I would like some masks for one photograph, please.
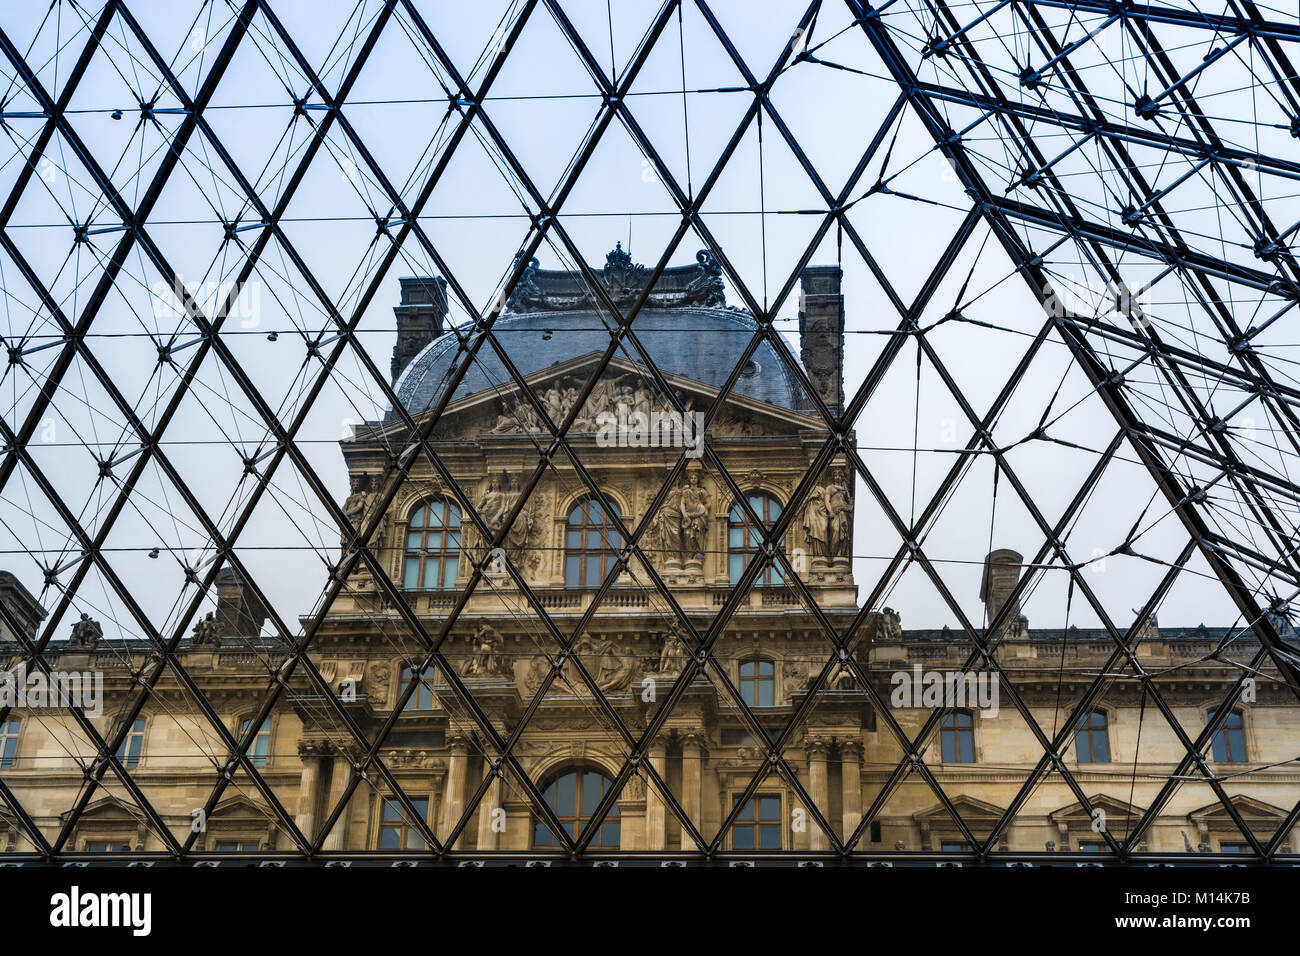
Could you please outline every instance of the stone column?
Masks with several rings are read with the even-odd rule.
[[[702,783],[703,765],[708,756],[702,735],[692,733],[682,736],[682,806],[687,816],[697,829],[702,829]],[[684,848],[692,841],[683,833],[683,844]]]
[[[347,752],[338,749],[335,753],[326,810],[327,817],[341,801],[353,776],[353,767]],[[334,826],[325,840],[322,849],[328,851],[335,851],[344,849],[349,824],[351,801],[343,808]]]
[[[863,744],[859,741],[845,741],[841,745],[843,840],[849,840],[861,821],[862,813],[861,765],[863,754]]]
[[[298,750],[302,764],[296,819],[296,825],[309,842],[314,840],[318,802],[321,764],[326,752],[324,741],[304,740],[299,742]]]
[[[809,766],[808,785],[807,790],[811,799],[821,813],[825,813],[829,805],[828,761],[829,742],[821,738],[810,738],[806,744]],[[811,850],[829,850],[829,838],[815,820],[809,807],[807,823],[808,845]]]
[[[647,781],[646,806],[646,835],[645,848],[649,850],[663,850],[666,846],[666,806],[659,794],[655,785]],[[652,741],[648,753],[650,764],[662,780],[667,781],[667,739],[661,736]]]
[[[479,805],[479,812],[477,850],[494,850],[500,848],[500,839],[501,833],[493,828],[494,811],[502,805],[502,780],[498,775],[492,781]]]
[[[465,795],[465,783],[467,771],[468,755],[467,741],[462,737],[457,736],[449,739],[450,757],[448,764],[448,773],[443,802],[444,808],[440,824],[435,830],[443,839],[456,825],[464,811]]]

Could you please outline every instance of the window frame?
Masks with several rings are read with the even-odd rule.
[[[273,715],[268,715],[260,726],[245,755],[253,767],[262,769],[270,765],[273,754],[272,748],[273,736]],[[239,719],[237,740],[242,741],[255,717],[246,716]],[[264,753],[258,754],[259,741],[265,737]]]
[[[729,585],[733,587],[737,584],[752,560],[759,554],[763,544],[763,538],[758,529],[753,527],[739,502],[734,502],[729,510],[727,520],[727,533],[726,566]],[[744,492],[751,507],[763,522],[765,531],[780,518],[786,506],[773,495],[760,489]],[[752,586],[756,588],[782,588],[788,586],[778,562],[771,561],[759,573]],[[784,547],[784,536],[779,543]],[[773,505],[776,513],[771,513]]]
[[[23,718],[11,715],[4,720],[0,722],[0,770],[8,770],[17,769],[19,758],[19,742],[23,727]]]
[[[615,779],[599,764],[569,764],[546,776],[546,784],[540,790],[543,800],[547,802],[555,816],[575,842],[590,821],[596,807],[613,785]],[[617,849],[621,847],[622,831],[621,809],[617,798],[589,843],[590,848]],[[534,849],[562,849],[563,845],[548,823],[534,812],[532,816],[531,844]],[[574,776],[573,813],[560,812],[558,784],[569,776]],[[588,775],[598,775],[603,782],[600,792],[589,813],[584,810],[584,787]],[[614,827],[612,841],[606,842],[608,827]],[[557,794],[553,801],[549,796],[553,791]],[[539,842],[539,836],[544,837],[547,842]]]
[[[412,821],[408,820],[400,801],[395,796],[377,795],[376,818],[375,848],[382,850],[424,850],[428,848],[422,832]],[[423,804],[424,821],[433,829],[429,819],[429,814],[433,807],[433,799],[431,794],[421,794],[417,795],[408,793],[409,801],[418,808]],[[389,829],[397,833],[398,845],[394,847],[385,847],[384,836]],[[391,807],[396,817],[389,818],[388,813]],[[418,845],[410,845],[411,837],[418,841]]]
[[[145,746],[147,738],[147,718],[143,716],[137,716],[133,722],[130,730],[123,738],[116,752],[116,757],[119,763],[126,769],[135,769],[139,767],[145,755]],[[114,734],[120,731],[125,721],[118,720],[114,728]],[[132,742],[137,744],[132,752]]]
[[[772,850],[781,850],[785,849],[784,806],[785,793],[778,791],[755,792],[745,804],[755,816],[746,817],[744,808],[737,814],[731,826],[728,838],[732,849],[742,852],[766,852]],[[776,816],[772,818],[762,816],[763,809],[760,800],[776,800]],[[770,828],[776,835],[776,846],[772,847],[761,845],[765,828]],[[750,833],[750,846],[737,846],[736,835],[743,830]],[[731,808],[734,812],[740,801],[744,791],[734,791],[732,795]]]
[[[1094,708],[1080,718],[1075,727],[1075,753],[1078,764],[1098,764],[1112,762],[1109,741],[1109,715],[1103,708]],[[1081,736],[1087,738],[1088,756],[1086,760],[1080,747]],[[1101,748],[1104,752],[1105,760],[1096,759],[1098,751],[1096,739],[1100,734]],[[1099,727],[1095,720],[1097,716],[1102,719]]]
[[[1249,762],[1245,714],[1241,708],[1233,707],[1225,719],[1212,736],[1209,750],[1211,758],[1217,763],[1226,763],[1237,764]],[[1206,718],[1207,724],[1215,719],[1220,708],[1212,707],[1207,711]],[[1238,737],[1240,745],[1240,755],[1235,755],[1231,736],[1234,732]],[[1229,726],[1235,716],[1237,722],[1236,726]],[[1220,756],[1221,744],[1223,756]]]
[[[433,686],[434,667],[431,665],[423,671],[418,679],[420,684],[407,700],[402,709],[402,714],[426,714],[435,710]],[[400,680],[398,690],[398,701],[405,693],[411,681],[416,680],[414,668],[404,664],[400,669]]]
[[[460,569],[462,514],[458,504],[445,496],[429,496],[415,503],[408,512],[402,545],[401,577],[403,590],[428,592],[443,591],[455,591]],[[425,585],[429,566],[437,566],[436,578],[432,587]],[[442,507],[441,524],[431,524],[434,504]],[[429,540],[432,535],[440,535],[440,541],[436,548],[429,548]],[[410,583],[413,560],[414,564],[414,583]],[[413,547],[412,536],[418,537],[418,542]],[[416,525],[417,515],[424,522]]]
[[[956,708],[946,711],[941,717],[939,731],[940,762],[947,765],[970,764],[978,763],[978,754],[975,738],[975,711],[965,708]],[[961,745],[963,732],[968,734],[970,759],[962,759],[963,749]],[[948,741],[950,734],[953,741],[953,752],[955,759],[948,759]],[[962,726],[959,721],[963,716],[969,720],[968,726]]]
[[[606,494],[603,501],[589,494],[579,498],[567,511],[564,526],[563,576],[565,590],[597,590],[617,561],[622,547],[622,537],[616,526],[607,519],[608,512],[621,519],[623,510]],[[586,583],[593,577],[589,572],[591,562],[595,562],[596,572],[593,583]],[[599,520],[592,519],[592,505],[601,510]],[[592,535],[597,535],[597,545],[592,545]]]
[[[738,686],[742,701],[751,708],[776,706],[776,668],[774,659],[759,655],[753,655],[738,662]],[[748,665],[767,665],[771,674],[761,674],[761,668],[755,666],[755,674],[747,675],[745,670]],[[771,700],[766,703],[762,702],[761,691],[765,685],[770,690]]]
[[[84,840],[82,852],[95,853],[132,853],[130,840],[122,841],[114,838],[89,838]]]

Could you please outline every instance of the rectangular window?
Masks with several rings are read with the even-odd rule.
[[[379,849],[424,849],[426,845],[421,831],[407,816],[400,802],[393,798],[384,798],[382,806],[382,814],[379,845]],[[425,798],[411,798],[411,803],[423,820],[427,818],[429,800]]]
[[[143,748],[146,722],[144,718],[137,718],[133,723],[129,732],[123,739],[117,751],[117,759],[127,768],[135,768],[139,766]],[[123,725],[120,721],[115,731],[120,732]]]
[[[969,844],[964,841],[956,840],[942,840],[940,848],[942,852],[971,852],[972,848]]]
[[[98,841],[87,842],[85,849],[88,852],[100,853],[109,852],[129,852],[130,848],[128,843],[122,842]]]
[[[942,761],[946,763],[975,763],[973,728],[973,715],[967,711],[957,711],[943,715],[941,719],[941,739]]]
[[[1106,717],[1105,712],[1095,711],[1081,717],[1076,727],[1075,738],[1077,760],[1081,763],[1110,763]]]
[[[403,712],[424,711],[429,711],[433,709],[433,693],[432,689],[433,669],[428,667],[423,673],[422,678],[418,681],[418,685],[407,700]],[[402,671],[402,680],[401,693],[405,694],[412,680],[413,668],[405,667]]]
[[[260,843],[256,840],[250,840],[244,841],[237,840],[233,841],[219,841],[216,845],[216,852],[257,852],[260,848]]]
[[[0,724],[0,769],[11,769],[15,766],[18,737],[21,726],[21,720],[14,718],[10,718]]]
[[[756,659],[742,662],[739,669],[741,698],[749,707],[772,707],[775,702],[775,667],[772,661]]]
[[[732,828],[733,848],[737,850],[775,850],[781,848],[781,797],[776,794],[757,794],[743,805]],[[741,800],[738,795],[733,798],[733,807]]]
[[[268,717],[260,726],[247,752],[248,757],[253,766],[259,768],[267,766],[270,754],[271,738],[270,721]],[[241,740],[247,735],[252,724],[252,718],[244,720],[241,724],[240,735]]]
[[[1217,762],[1233,763],[1246,761],[1246,751],[1244,737],[1244,721],[1240,711],[1232,710],[1224,719],[1212,738],[1212,747],[1213,759]],[[1213,721],[1217,712],[1209,711],[1208,720]]]

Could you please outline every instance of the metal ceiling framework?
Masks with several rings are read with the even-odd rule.
[[[1203,755],[1228,709],[1190,736],[1137,655],[1144,628],[1194,555],[1204,560],[1241,614],[1233,638],[1252,631],[1260,645],[1223,702],[1234,703],[1247,677],[1269,675],[1300,695],[1300,659],[1286,619],[1300,585],[1297,534],[1300,388],[1279,335],[1300,299],[1300,270],[1290,244],[1300,225],[1286,190],[1300,170],[1277,146],[1277,135],[1300,138],[1300,82],[1291,63],[1300,23],[1246,0],[1166,6],[1119,2],[889,0],[880,6],[813,0],[794,21],[773,62],[748,61],[709,2],[664,1],[623,67],[611,73],[561,0],[515,2],[468,73],[415,1],[356,3],[324,62],[313,62],[269,0],[201,4],[194,19],[221,40],[199,60],[165,50],[126,1],[100,7],[54,2],[39,31],[62,31],[48,61],[0,22],[8,185],[0,217],[12,405],[3,414],[0,486],[8,509],[36,488],[67,527],[62,554],[32,548],[54,603],[35,641],[0,603],[28,667],[50,670],[45,656],[92,577],[107,584],[153,652],[131,664],[139,689],[115,732],[103,737],[78,707],[66,712],[97,750],[78,798],[51,840],[0,775],[0,802],[20,823],[40,862],[80,858],[68,843],[84,811],[116,781],[168,849],[154,859],[205,861],[194,834],[174,835],[116,754],[163,677],[177,680],[220,745],[205,811],[211,815],[237,779],[250,782],[298,851],[240,855],[274,861],[523,859],[605,861],[620,855],[590,846],[623,787],[638,774],[658,793],[696,850],[636,854],[639,861],[759,861],[792,856],[726,851],[725,834],[772,771],[803,801],[832,848],[808,859],[865,862],[928,856],[869,852],[858,844],[906,777],[924,779],[978,859],[1035,860],[998,850],[1000,838],[1041,781],[1056,773],[1090,814],[1092,801],[1062,758],[1078,722],[1121,670],[1140,681],[1144,700],[1174,731],[1187,755],[1130,831],[1102,834],[1116,862],[1164,860],[1137,850],[1182,779],[1205,780],[1259,860],[1281,860],[1300,802],[1267,840],[1246,824]],[[631,352],[679,411],[680,399],[637,336],[635,320],[662,272],[694,237],[710,251],[758,329],[705,417],[711,424],[758,346],[769,342],[817,405],[826,439],[779,519],[766,529],[712,447],[704,462],[738,501],[828,643],[813,685],[781,732],[770,739],[717,658],[718,641],[766,563],[756,559],[704,629],[680,607],[639,546],[648,524],[613,519],[627,546],[574,627],[557,623],[514,562],[507,567],[525,612],[552,643],[552,666],[512,731],[501,733],[442,650],[485,572],[484,558],[440,626],[430,631],[369,544],[416,463],[431,466],[479,534],[497,549],[541,480],[561,458],[594,495],[600,488],[566,435],[612,359]],[[853,654],[858,632],[902,571],[919,567],[971,643],[964,669],[988,668],[1043,752],[999,822],[977,837],[921,757],[941,718],[938,710],[911,736],[896,721]],[[379,586],[421,652],[414,672],[436,671],[459,714],[477,727],[489,767],[450,833],[439,836],[414,806],[379,753],[418,683],[410,682],[375,740],[369,739],[307,655],[333,604],[361,567]],[[1059,517],[1049,519],[991,428],[1047,342],[1063,344],[1113,418],[1116,432]],[[647,159],[681,216],[633,305],[620,310],[589,265],[564,219],[565,205],[608,130],[620,127]],[[1067,546],[1068,531],[1122,447],[1137,455],[1189,539],[1127,629],[1116,623]],[[595,302],[614,319],[609,344],[565,421],[555,421],[492,330],[529,261],[545,245],[583,274]],[[826,407],[778,329],[778,311],[829,236],[866,264],[897,311],[877,358],[841,408]],[[746,136],[754,129],[785,145],[824,204],[810,243],[770,296],[750,285],[702,211]],[[638,119],[636,79],[656,48],[676,47],[685,11],[698,16],[753,98],[704,180],[684,184]],[[966,321],[961,302],[928,325],[938,292],[980,229],[993,238],[1044,311],[1044,320],[989,409],[975,408],[928,336],[941,323]],[[430,439],[459,383],[485,347],[497,357],[546,430],[513,509],[494,534]],[[845,629],[834,627],[779,544],[820,474],[840,454],[903,541]],[[1001,614],[984,623],[969,620],[923,542],[970,463],[986,458],[1044,536]],[[971,435],[929,501],[906,517],[850,436],[892,366],[912,344],[961,408]],[[997,656],[998,634],[1018,601],[1049,569],[1064,573],[1115,645],[1109,659],[1057,728],[1041,728]],[[904,755],[852,834],[839,837],[783,755],[843,658]],[[645,728],[631,729],[607,700],[573,646],[633,559],[693,644],[690,660]],[[556,187],[548,190],[493,120],[493,85],[536,20],[548,19],[583,66],[601,103]],[[706,674],[768,746],[767,758],[716,834],[700,832],[646,753],[697,674]],[[912,300],[896,289],[852,210],[873,195],[893,192],[886,168],[903,117],[918,121],[970,200],[966,213]],[[466,315],[451,379],[431,413],[403,407],[359,333],[365,313],[414,255],[447,280],[449,295]],[[513,751],[565,667],[573,668],[628,759],[577,839],[559,822]],[[267,694],[242,738],[228,730],[176,653],[224,567],[235,568],[266,607],[283,655],[268,662]],[[456,152],[474,142],[490,154],[532,220],[486,311],[420,219]],[[819,172],[772,96],[792,70],[863,71],[832,59],[832,41],[852,36],[897,89],[847,182],[838,190]],[[408,430],[390,445],[391,467],[373,512],[354,528],[299,440],[317,400],[350,361]],[[303,689],[355,744],[353,778],[315,837],[302,833],[248,755],[257,729],[282,699]],[[240,550],[279,469],[350,542],[302,628],[284,618]],[[403,182],[349,119],[349,97],[390,34],[411,42],[440,84],[447,105],[427,162]],[[139,605],[107,542],[151,468],[161,475],[209,540],[164,628]],[[263,429],[255,454],[241,453],[249,486],[214,517],[168,449],[167,427],[213,366]],[[345,299],[332,295],[285,224],[314,163],[338,166],[345,156],[367,183],[376,230]],[[266,170],[252,174],[223,143],[210,110],[240,50],[252,47],[295,79],[289,125],[307,134],[280,162],[269,202]],[[240,288],[281,267],[321,319],[298,330],[311,371],[286,416],[230,341]],[[170,181],[207,168],[241,204],[224,225],[222,249],[236,257],[227,292],[204,303],[186,285],[152,216]],[[87,372],[124,426],[110,456],[91,449],[107,499],[89,519],[32,452],[39,430]],[[146,410],[97,351],[96,319],[141,276],[167,282],[184,304],[176,328],[151,338],[170,392]],[[74,98],[93,61],[106,55],[138,93],[139,122],[166,140],[155,156],[98,157],[79,133]],[[41,188],[42,163],[81,183],[95,210],[65,208],[74,255],[96,257],[71,292],[33,260],[31,241],[11,222],[29,190]],[[496,779],[509,780],[558,838],[558,852],[479,854],[451,849]],[[378,777],[430,849],[420,853],[330,853],[323,845],[355,790]],[[1051,257],[1062,249],[1075,256],[1097,298],[1090,310],[1068,295]],[[1239,441],[1240,416],[1249,405],[1268,418],[1267,459]],[[1250,116],[1215,115],[1225,89],[1253,108]],[[655,513],[687,466],[682,456],[645,512]],[[1179,320],[1141,303],[1177,289]],[[1046,441],[1053,395],[1031,440]],[[1111,553],[1135,555],[1133,533]],[[1203,231],[1207,208],[1219,218],[1215,234]]]

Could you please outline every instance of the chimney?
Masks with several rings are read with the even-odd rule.
[[[801,290],[799,315],[800,357],[812,383],[829,409],[836,414],[842,412],[844,307],[841,289],[842,270],[837,266],[810,266],[801,272]]]
[[[1001,611],[1013,592],[1019,579],[1023,558],[1020,553],[1009,549],[999,549],[988,554],[985,563],[980,595],[986,609],[986,626],[991,624]],[[1015,599],[998,632],[1005,633],[1018,629],[1021,618],[1019,602]]]
[[[391,368],[392,381],[394,385],[403,370],[420,351],[442,333],[444,320],[448,311],[446,280],[440,277],[406,277],[400,279],[401,293],[401,304],[395,307],[397,341],[394,347]]]
[[[230,636],[249,637],[258,635],[267,616],[265,609],[234,568],[226,567],[221,570],[216,578],[217,596],[216,622],[219,636]]]

